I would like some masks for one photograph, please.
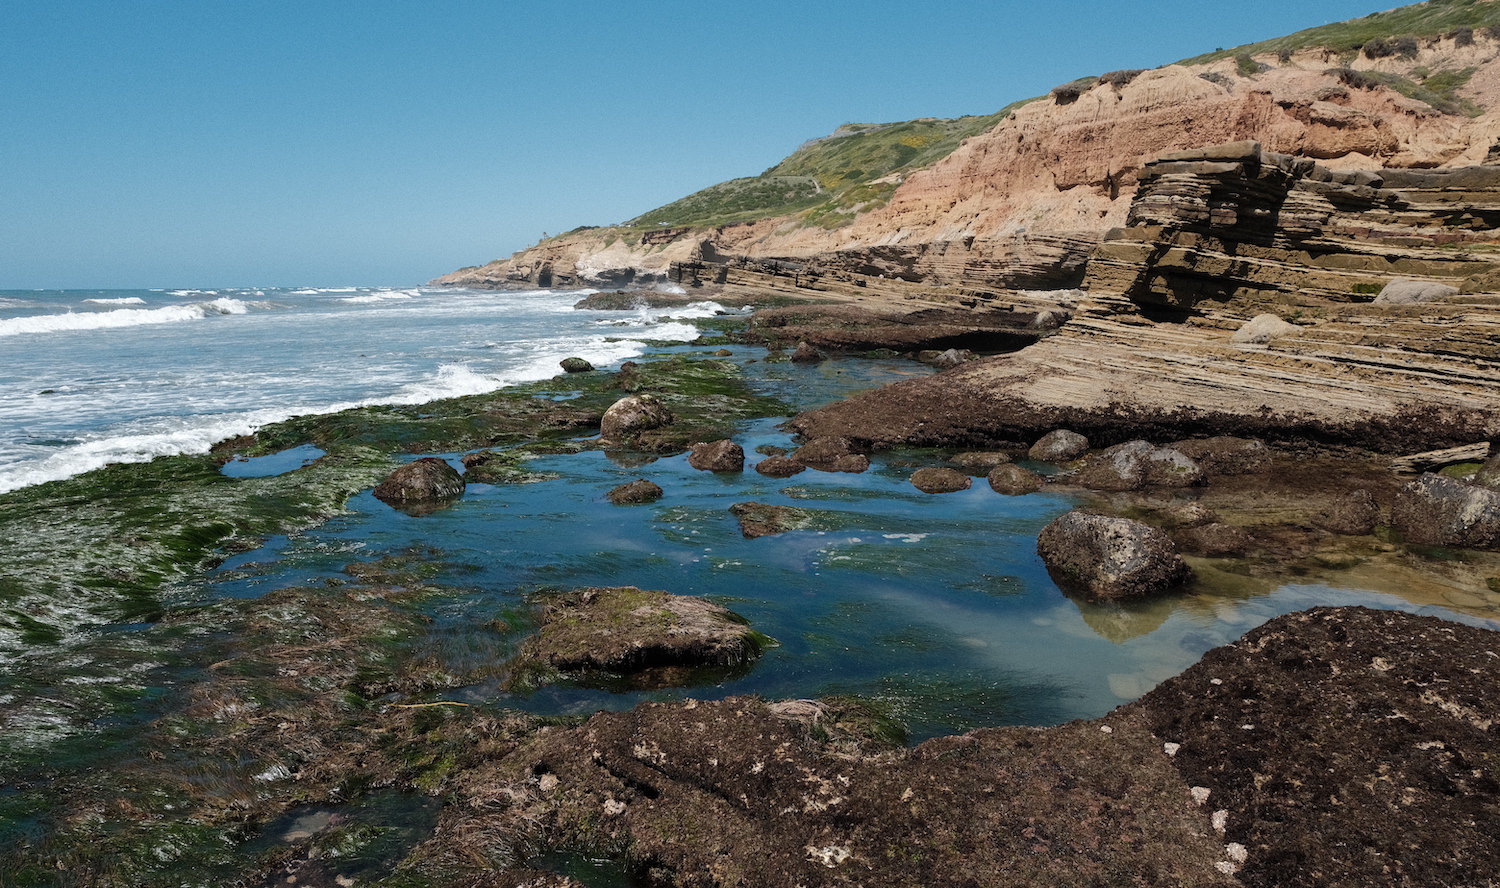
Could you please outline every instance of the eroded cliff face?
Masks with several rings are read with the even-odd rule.
[[[1353,64],[1364,70],[1408,75],[1414,70],[1475,70],[1460,94],[1484,112],[1476,117],[1444,113],[1384,86],[1359,86],[1332,54],[1309,50],[1282,61],[1271,55],[1257,60],[1269,69],[1248,77],[1237,73],[1234,60],[1146,71],[1117,85],[1102,82],[1072,98],[1050,97],[1025,105],[933,166],[907,175],[886,205],[867,211],[843,228],[825,229],[788,217],[711,229],[639,232],[613,228],[593,229],[557,238],[500,262],[443,276],[434,283],[461,286],[621,286],[663,279],[672,263],[709,255],[817,259],[826,267],[946,285],[992,287],[1069,286],[1081,267],[1080,257],[1110,229],[1125,225],[1144,165],[1163,153],[1244,140],[1258,141],[1267,151],[1313,159],[1330,170],[1453,167],[1485,163],[1500,140],[1500,117],[1487,109],[1500,106],[1500,43],[1479,35],[1462,47],[1453,37],[1429,40],[1416,58],[1357,59]]]

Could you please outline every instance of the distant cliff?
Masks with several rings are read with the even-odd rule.
[[[1423,37],[1365,41],[1363,49],[1310,47],[1235,53],[1147,71],[1119,71],[1062,85],[1045,98],[1019,103],[992,117],[846,128],[826,140],[806,146],[762,176],[718,185],[620,226],[578,230],[496,262],[439,277],[434,284],[472,287],[641,285],[664,279],[671,263],[704,257],[818,258],[822,265],[945,284],[990,287],[1068,286],[1082,278],[1082,256],[1112,228],[1124,225],[1144,165],[1163,153],[1252,139],[1272,152],[1313,159],[1329,170],[1455,167],[1494,162],[1500,153],[1500,44],[1493,29],[1463,28]],[[1462,4],[1428,3],[1383,14],[1397,21],[1447,22]],[[839,161],[857,157],[865,179],[840,178]],[[1466,5],[1487,16],[1500,16],[1500,3]]]

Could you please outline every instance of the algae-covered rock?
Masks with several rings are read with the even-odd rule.
[[[969,489],[973,480],[967,475],[954,469],[938,467],[928,467],[916,470],[910,480],[914,487],[925,493],[933,494],[953,492]]]
[[[549,480],[560,477],[559,473],[530,471],[522,467],[528,458],[527,454],[516,451],[503,451],[485,450],[465,455],[460,459],[465,468],[464,477],[466,482],[490,484],[518,484]]]
[[[957,454],[950,458],[949,462],[962,469],[968,470],[989,471],[998,466],[1011,462],[1010,456],[1004,452],[987,451],[983,452],[965,452]]]
[[[739,472],[743,470],[745,458],[744,452],[740,445],[731,440],[727,439],[713,442],[693,444],[688,457],[689,465],[698,470],[718,472]]]
[[[810,524],[811,514],[805,510],[793,507],[753,502],[746,502],[733,504],[729,510],[738,519],[742,533],[747,538],[756,538],[804,528]]]
[[[538,665],[563,672],[593,671],[623,673],[668,667],[741,666],[756,659],[769,641],[733,612],[706,599],[632,587],[588,587],[546,598],[538,631],[524,646],[513,667],[524,674],[526,665]]]
[[[1043,477],[1011,463],[995,467],[987,477],[987,482],[996,493],[1009,496],[1025,495],[1040,490],[1044,483]]]
[[[1336,534],[1359,536],[1371,534],[1379,522],[1380,516],[1379,504],[1368,490],[1359,489],[1339,496],[1328,503],[1315,518],[1315,523],[1320,527]]]
[[[423,457],[396,469],[374,488],[374,496],[392,506],[409,510],[439,508],[461,497],[467,487],[464,477],[444,460],[432,457]]]
[[[803,341],[799,343],[788,359],[794,363],[818,363],[825,360],[825,356],[816,348],[807,342]]]
[[[561,367],[566,373],[573,373],[588,372],[595,369],[593,365],[585,359],[578,357],[568,357],[559,362]]]
[[[601,438],[608,442],[623,442],[640,433],[669,425],[675,420],[672,411],[658,398],[649,394],[640,394],[622,398],[609,407],[603,415],[600,426]]]
[[[1229,557],[1242,555],[1252,547],[1253,540],[1250,534],[1242,528],[1220,522],[1214,522],[1181,529],[1173,534],[1172,538],[1183,550],[1192,554],[1210,557]]]
[[[1060,429],[1048,433],[1031,446],[1028,452],[1028,458],[1038,461],[1058,463],[1076,459],[1087,453],[1090,447],[1089,441],[1085,436],[1068,430]]]
[[[610,502],[617,505],[640,504],[657,501],[664,493],[660,486],[646,479],[638,479],[611,489],[606,495]]]
[[[1170,539],[1158,529],[1129,519],[1084,513],[1075,511],[1059,517],[1041,531],[1036,548],[1052,576],[1064,589],[1079,592],[1096,599],[1124,599],[1151,596],[1185,583],[1193,576]]]
[[[1206,475],[1238,475],[1254,473],[1263,469],[1270,462],[1273,453],[1261,440],[1229,436],[1215,436],[1174,442],[1167,447],[1186,456],[1199,465]]]

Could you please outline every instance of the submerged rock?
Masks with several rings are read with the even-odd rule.
[[[1056,463],[1065,462],[1080,458],[1090,450],[1090,442],[1085,436],[1068,430],[1058,429],[1045,435],[1028,449],[1028,457],[1033,460]]]
[[[606,495],[610,502],[617,505],[641,504],[655,501],[661,498],[663,491],[661,487],[655,483],[645,479],[638,479],[611,489]]]
[[[1392,523],[1409,543],[1482,549],[1500,549],[1500,493],[1482,486],[1434,474],[1425,474],[1398,490],[1392,512]]]
[[[807,342],[802,340],[797,346],[788,359],[793,363],[818,363],[825,360],[825,356],[816,348]]]
[[[729,666],[744,665],[759,656],[768,640],[751,630],[745,620],[727,609],[705,599],[631,587],[590,587],[550,597],[545,601],[538,633],[524,645],[516,664],[537,664],[564,672],[591,671],[622,673],[662,667]]]
[[[1192,554],[1209,557],[1230,557],[1243,555],[1255,544],[1250,534],[1242,528],[1219,522],[1212,522],[1182,529],[1174,533],[1172,538],[1184,550]]]
[[[1324,530],[1343,535],[1359,536],[1372,534],[1380,518],[1379,504],[1368,490],[1359,489],[1338,497],[1326,505],[1315,518],[1315,523]]]
[[[989,451],[991,452],[967,452],[956,454],[948,460],[952,464],[966,470],[974,470],[987,471],[1004,464],[1011,463],[1011,457],[1006,453]]]
[[[1063,515],[1044,528],[1038,537],[1037,550],[1054,579],[1066,589],[1079,592],[1096,599],[1124,599],[1145,597],[1161,593],[1188,581],[1193,576],[1170,539],[1157,529],[1133,520],[1074,511]]]
[[[640,433],[669,425],[675,420],[671,410],[653,395],[641,394],[622,398],[607,409],[602,418],[600,429],[602,439],[608,442],[623,442]]]
[[[424,457],[400,467],[392,472],[374,488],[373,495],[389,505],[407,510],[426,511],[442,507],[461,497],[466,489],[464,477],[444,460],[433,457]]]
[[[805,510],[792,507],[754,502],[745,502],[732,505],[729,510],[738,520],[743,536],[752,539],[764,536],[778,534],[807,527],[811,522],[811,514]]]
[[[954,492],[969,489],[973,480],[966,474],[951,468],[929,467],[916,470],[909,481],[920,491],[931,494]]]
[[[741,446],[728,438],[714,442],[694,444],[688,456],[688,462],[691,467],[700,470],[718,472],[740,472],[744,469],[745,455]]]
[[[1019,466],[1012,464],[1004,464],[993,469],[986,478],[990,486],[997,493],[1012,496],[1029,494],[1041,489],[1044,484],[1042,477]]]

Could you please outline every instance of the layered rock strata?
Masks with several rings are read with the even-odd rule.
[[[904,383],[799,417],[793,427],[807,437],[842,436],[877,447],[899,443],[963,445],[1030,440],[1057,427],[1074,429],[1105,445],[1139,437],[1161,440],[1208,434],[1241,434],[1412,452],[1500,437],[1500,296],[1475,294],[1412,305],[1373,304],[1374,295],[1396,276],[1477,288],[1497,267],[1493,223],[1500,221],[1500,167],[1343,174],[1299,158],[1267,152],[1252,142],[1164,157],[1148,166],[1127,227],[1112,230],[1092,255],[1077,316],[1056,334],[1019,353],[973,362],[932,378]],[[1297,331],[1256,344],[1231,341],[1245,323],[1268,312],[1294,324]]]

